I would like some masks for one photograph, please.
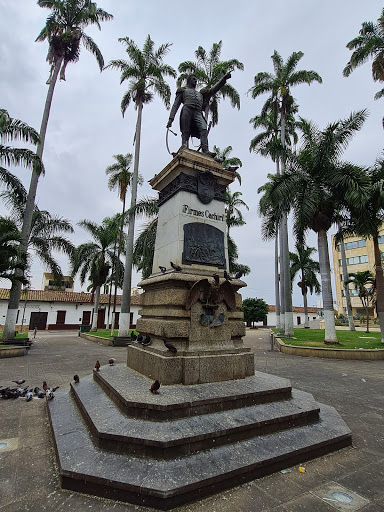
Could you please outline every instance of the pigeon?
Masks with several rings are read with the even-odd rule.
[[[230,275],[228,274],[226,270],[224,270],[224,278],[229,281],[233,280],[232,279]]]
[[[75,383],[79,383],[80,380],[78,375],[76,373],[73,378]]]
[[[109,365],[112,366],[113,366],[115,362],[115,358],[110,358],[109,361]]]
[[[176,347],[168,342],[167,340],[163,339],[163,342],[168,351],[172,353],[176,353],[177,351]]]
[[[235,276],[235,279],[239,279],[243,276],[243,272],[244,271],[240,270],[235,274],[234,278]]]
[[[132,331],[130,335],[130,337],[132,341],[136,341],[137,339],[137,335]]]
[[[46,396],[45,392],[42,391],[39,387],[35,387],[34,390],[35,396],[36,394],[38,398],[44,398]]]
[[[26,380],[21,380],[22,379],[18,380],[13,380],[12,382],[16,383],[16,384],[20,385],[26,382],[24,381]]]
[[[143,346],[149,346],[151,343],[151,339],[149,335],[146,335],[143,340],[142,343]]]
[[[43,381],[43,390],[46,391],[48,390],[46,389],[50,389],[49,386],[48,386],[46,381]]]
[[[95,370],[98,371],[99,371],[101,365],[100,364],[99,360],[97,360],[95,366]]]
[[[137,343],[140,343],[140,345],[143,341],[143,336],[140,334],[139,334],[136,339]]]
[[[49,400],[53,399],[54,397],[54,395],[53,390],[49,389],[47,389],[46,394],[46,399]]]
[[[160,384],[158,380],[155,380],[151,386],[150,389],[151,393],[155,394],[159,394],[159,392]]]
[[[170,264],[172,268],[176,271],[181,271],[182,269],[179,265],[175,264],[171,261]]]
[[[166,267],[162,266],[159,266],[159,268],[163,274],[166,272]]]
[[[26,397],[26,401],[28,401],[32,400],[33,396],[32,390],[29,390],[27,393],[25,399]]]
[[[16,390],[16,394],[17,392],[18,396],[24,397],[26,394],[28,390],[28,386],[24,388],[18,387]]]

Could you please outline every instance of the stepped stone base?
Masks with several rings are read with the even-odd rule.
[[[59,390],[54,400],[47,402],[59,466],[62,488],[166,510],[218,491],[299,463],[351,444],[351,432],[334,408],[316,402],[310,394],[292,389],[288,380],[257,372],[252,376],[237,380],[191,385],[175,385],[161,386],[159,395],[152,395],[149,390],[152,380],[122,365],[100,367],[100,371],[72,385],[70,392]]]

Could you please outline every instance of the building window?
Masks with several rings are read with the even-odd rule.
[[[301,317],[299,316],[297,316],[297,325],[300,325],[301,323]]]
[[[358,256],[347,258],[347,265],[352,265],[362,263],[368,263],[368,256],[366,255],[361,255],[363,256]],[[340,258],[339,262],[339,266],[342,266],[342,261]]]
[[[357,290],[353,288],[354,289],[349,289],[350,296],[356,297],[357,295],[358,297],[358,290]],[[342,289],[342,296],[345,297],[345,291],[346,290]]]
[[[345,249],[348,250],[364,247],[366,247],[366,241],[367,240],[363,239],[358,241],[349,242],[345,244]],[[341,249],[340,243],[337,247],[337,250],[340,251]],[[378,243],[384,243],[384,236],[382,236],[383,241]]]

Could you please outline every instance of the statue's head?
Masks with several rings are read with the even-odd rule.
[[[187,79],[187,86],[194,88],[196,87],[197,83],[197,79],[195,75],[194,74],[190,74]]]

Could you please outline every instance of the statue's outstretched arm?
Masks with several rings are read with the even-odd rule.
[[[222,77],[211,89],[207,90],[206,94],[209,94],[209,96],[213,96],[215,94],[225,85],[227,80],[230,78],[231,78],[231,73],[228,73]]]
[[[169,120],[167,124],[167,128],[171,127],[176,114],[179,107],[182,102],[183,96],[183,89],[178,89],[176,93],[176,97],[173,105],[170,112]]]

